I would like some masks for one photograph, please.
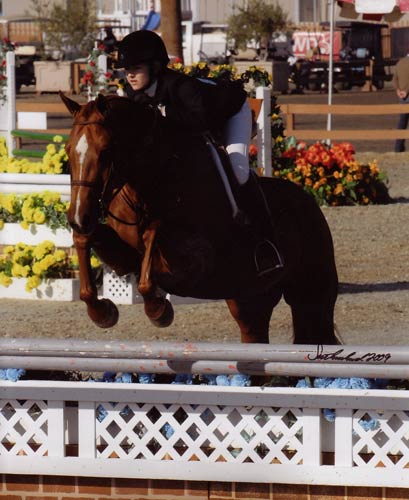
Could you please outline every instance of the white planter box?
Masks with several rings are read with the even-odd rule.
[[[72,62],[37,61],[35,61],[34,66],[36,82],[36,92],[53,91],[57,92],[60,91],[72,91]]]
[[[59,229],[53,230],[44,225],[31,224],[28,230],[24,229],[18,223],[5,223],[3,229],[0,230],[0,245],[14,245],[21,242],[31,245],[36,245],[46,240],[53,241],[57,247],[71,247],[73,244],[72,234],[71,230],[63,229]]]
[[[0,298],[19,299],[47,300],[66,301],[72,301],[79,300],[79,279],[52,279],[46,280],[37,288],[28,293],[25,289],[26,283],[26,278],[13,278],[13,282],[10,286],[6,287],[0,285]]]
[[[36,193],[46,191],[48,191],[60,193],[61,198],[65,201],[70,199],[70,175],[66,174],[28,174],[20,173],[16,174],[6,173],[0,173],[0,193],[12,193],[17,194]]]

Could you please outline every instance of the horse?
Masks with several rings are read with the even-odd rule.
[[[166,294],[206,299],[224,299],[232,316],[239,326],[241,343],[268,343],[270,319],[274,308],[283,297],[291,309],[294,344],[338,344],[334,329],[334,309],[338,291],[338,281],[332,237],[324,216],[313,198],[294,183],[276,178],[258,177],[258,182],[274,218],[278,246],[284,258],[284,268],[278,276],[256,274],[254,259],[255,236],[249,228],[234,221],[224,187],[208,145],[202,135],[174,129],[153,106],[140,104],[124,97],[99,94],[95,100],[82,105],[60,93],[61,98],[74,119],[66,147],[71,175],[71,200],[67,215],[79,261],[80,297],[86,304],[89,317],[100,327],[109,328],[118,322],[118,309],[110,299],[98,298],[96,284],[90,268],[90,248],[120,276],[135,272],[138,277],[138,291],[143,299],[145,313],[152,323],[159,327],[169,326],[174,318],[173,307]]]

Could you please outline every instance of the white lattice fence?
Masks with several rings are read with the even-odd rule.
[[[274,482],[379,486],[409,486],[409,395],[404,391],[259,388],[126,384],[34,381],[30,382],[2,382],[0,386],[0,473],[23,474],[45,474],[120,477],[168,478],[191,480]],[[322,415],[323,408],[334,408],[335,421],[329,424]]]

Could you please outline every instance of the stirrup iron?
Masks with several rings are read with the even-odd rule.
[[[273,271],[284,268],[284,262],[279,251],[274,243],[271,240],[265,239],[258,243],[254,252],[254,257],[255,265],[258,276],[263,276]],[[275,254],[277,263],[266,268],[261,270],[259,260],[257,257],[257,252],[260,246],[266,244],[267,244]]]

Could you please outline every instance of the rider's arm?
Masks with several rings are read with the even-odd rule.
[[[209,126],[206,109],[204,103],[202,89],[199,83],[193,78],[186,78],[173,84],[169,89],[169,98],[166,103],[162,103],[161,113],[165,116],[169,123],[184,129],[193,133],[199,133],[207,131]]]

